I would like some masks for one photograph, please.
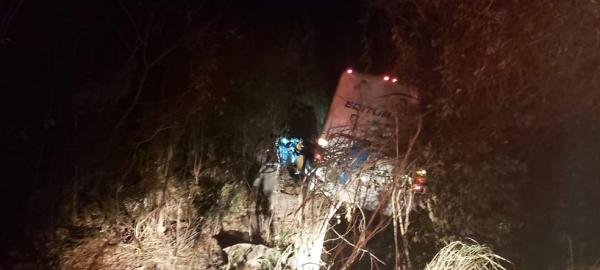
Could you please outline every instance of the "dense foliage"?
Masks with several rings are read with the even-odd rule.
[[[35,60],[56,66],[47,80],[55,84],[50,101],[41,109],[45,130],[33,130],[43,148],[37,148],[36,141],[29,142],[38,162],[39,176],[16,194],[25,200],[22,217],[14,222],[26,224],[14,238],[27,236],[29,240],[8,239],[19,243],[17,257],[28,253],[31,265],[49,265],[62,268],[114,267],[121,268],[154,258],[143,265],[161,267],[181,267],[200,264],[197,253],[204,245],[201,234],[215,234],[204,221],[224,214],[233,206],[246,206],[236,196],[244,194],[256,173],[264,151],[271,148],[275,137],[287,127],[296,132],[316,133],[317,117],[323,117],[326,111],[329,89],[334,88],[336,78],[325,79],[315,47],[321,44],[315,38],[315,30],[305,17],[259,19],[262,7],[251,5],[236,6],[229,3],[216,3],[120,1],[106,3],[84,2],[76,6],[67,4],[50,7],[51,12],[64,12],[65,20],[52,23],[51,33],[65,32],[53,37],[53,42],[65,45],[47,48],[52,58]],[[289,125],[298,117],[309,119],[304,127]],[[3,53],[21,52],[14,44],[8,44]],[[13,132],[30,133],[17,127]],[[170,256],[180,250],[180,258]],[[256,10],[245,14],[247,8]]]
[[[413,227],[417,243],[457,237],[471,237],[489,243],[500,249],[519,265],[537,268],[552,265],[561,267],[575,256],[580,264],[591,264],[595,259],[591,252],[595,243],[579,238],[583,247],[576,255],[566,253],[568,245],[562,240],[545,242],[559,247],[539,247],[536,238],[556,235],[595,234],[593,212],[577,212],[588,217],[580,220],[586,233],[572,229],[570,220],[552,220],[554,228],[541,233],[537,227],[547,225],[536,219],[575,199],[562,197],[566,190],[548,189],[547,185],[571,185],[575,182],[596,183],[597,173],[588,173],[576,180],[568,174],[584,174],[581,166],[577,169],[563,163],[584,162],[581,158],[566,160],[560,157],[562,151],[582,152],[582,148],[574,148],[573,142],[588,141],[587,137],[597,133],[599,91],[598,65],[600,58],[597,49],[600,39],[596,28],[600,22],[600,8],[595,2],[533,1],[491,1],[471,2],[449,1],[376,1],[375,7],[386,11],[396,52],[394,66],[399,76],[419,86],[424,99],[425,126],[421,142],[421,159],[428,165],[433,176],[432,195],[429,205],[429,218]],[[594,204],[598,202],[589,198],[583,187],[571,186],[581,197],[577,201]],[[556,254],[555,260],[539,260],[542,254]],[[550,164],[561,167],[551,169]]]

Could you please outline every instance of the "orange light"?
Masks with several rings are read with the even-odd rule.
[[[383,80],[384,78],[384,81],[389,81],[390,77],[388,76],[384,76]]]
[[[345,71],[349,74],[352,74],[353,72],[353,70],[351,69],[347,69],[347,71]]]

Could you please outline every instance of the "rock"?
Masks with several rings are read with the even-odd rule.
[[[267,198],[270,205],[272,202],[272,195],[279,190],[280,174],[279,169],[279,165],[276,163],[267,163],[262,166],[259,173],[258,177],[254,180],[253,187]]]
[[[271,248],[264,245],[257,245],[245,243],[241,243],[222,249],[227,255],[228,263],[225,269],[270,269],[270,266],[275,266],[280,258],[281,254],[277,249]]]

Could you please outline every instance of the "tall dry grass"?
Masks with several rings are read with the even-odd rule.
[[[79,240],[69,245],[64,245],[59,259],[60,269],[207,269],[221,262],[220,249],[216,241],[209,236],[203,235],[200,226],[206,223],[198,215],[194,207],[193,199],[198,191],[172,182],[166,189],[159,189],[149,193],[144,200],[126,200],[122,202],[123,208],[119,215],[115,215],[115,220],[108,223],[96,218],[81,218],[90,221],[86,225],[88,232]]]
[[[507,270],[501,263],[508,263],[509,261],[493,252],[489,247],[476,243],[478,242],[468,243],[459,241],[455,241],[448,244],[438,252],[434,258],[426,265],[425,270]]]

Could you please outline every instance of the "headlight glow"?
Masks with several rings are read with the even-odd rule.
[[[328,145],[328,141],[327,140],[323,138],[319,138],[318,141],[318,145],[323,146],[321,147],[326,147]]]

